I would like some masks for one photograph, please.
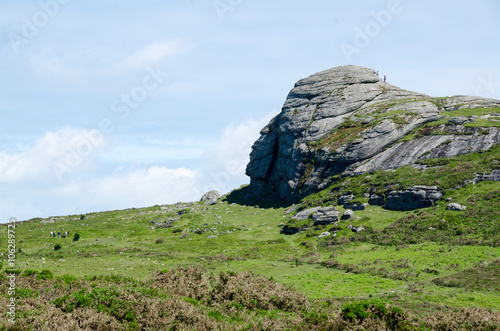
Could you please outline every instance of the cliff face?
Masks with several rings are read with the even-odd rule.
[[[475,97],[459,96],[448,98],[435,98],[419,93],[407,91],[381,81],[372,69],[353,66],[342,66],[318,73],[297,82],[289,94],[281,111],[261,132],[260,138],[254,143],[246,173],[251,178],[250,191],[253,196],[267,195],[271,198],[290,201],[295,201],[308,194],[323,188],[330,184],[334,175],[354,175],[377,170],[391,169],[411,164],[426,158],[453,156],[487,149],[500,141],[500,134],[496,120],[500,112],[500,101]]]

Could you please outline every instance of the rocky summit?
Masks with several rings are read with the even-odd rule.
[[[500,114],[493,111],[500,106],[499,100],[468,96],[460,96],[437,98],[420,93],[408,91],[381,81],[373,69],[354,66],[342,66],[319,72],[297,82],[289,94],[280,113],[262,130],[260,138],[255,142],[246,171],[251,180],[249,189],[250,195],[292,202],[330,185],[339,176],[353,176],[373,171],[394,169],[407,165],[421,167],[417,162],[430,158],[448,157],[486,150],[500,141],[499,127],[490,123],[500,120]]]

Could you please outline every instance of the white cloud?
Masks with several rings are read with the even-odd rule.
[[[225,193],[239,186],[244,183],[248,183],[248,178],[245,174],[245,168],[249,161],[249,155],[253,144],[259,137],[260,130],[265,126],[276,113],[276,111],[272,111],[262,119],[257,120],[251,119],[241,123],[231,123],[224,129],[219,139],[214,145],[207,149],[203,159],[203,165],[201,171],[203,175],[204,186],[204,190],[215,189],[223,193]]]
[[[106,171],[103,164],[98,163],[102,160],[101,155],[109,150],[106,137],[97,137],[95,130],[79,129],[66,127],[54,132],[49,132],[33,143],[31,147],[20,153],[1,152],[0,157],[0,222],[4,222],[9,217],[16,216],[19,220],[40,216],[49,216],[75,214],[96,211],[110,210],[196,200],[206,191],[216,189],[223,194],[249,181],[244,173],[253,142],[258,138],[260,129],[269,121],[273,114],[269,114],[265,118],[258,120],[251,119],[240,123],[232,123],[225,128],[217,141],[206,148],[202,160],[202,166],[195,168],[178,167],[170,168],[160,165],[145,167],[134,167],[132,161],[111,171]],[[75,152],[81,156],[81,161],[58,177],[54,170],[54,164],[65,164],[69,154],[71,162]],[[87,155],[81,154],[85,146],[93,148]],[[159,153],[155,147],[152,153]]]
[[[116,72],[126,72],[140,69],[142,70],[149,66],[154,66],[167,60],[184,55],[189,52],[193,48],[192,44],[184,40],[178,39],[175,39],[162,42],[154,42],[136,51],[115,65],[114,68]]]
[[[49,132],[35,142],[27,149],[20,153],[0,152],[0,185],[18,183],[16,184],[26,183],[35,184],[46,183],[57,178],[53,167],[58,163],[65,164],[67,156],[76,152],[81,154],[80,164],[88,164],[90,157],[107,144],[104,136],[96,136],[96,130],[77,129],[66,127],[54,132]]]

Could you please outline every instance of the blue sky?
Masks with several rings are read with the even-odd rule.
[[[249,181],[244,172],[251,146],[262,128],[280,109],[289,91],[297,80],[319,71],[344,64],[354,64],[378,69],[394,85],[435,96],[478,95],[500,99],[499,34],[500,3],[490,0],[471,2],[411,0],[369,1],[304,1],[218,0],[126,1],[29,0],[0,2],[0,113],[0,221],[5,222],[9,216],[24,219],[197,200],[205,190],[216,189],[223,194]]]

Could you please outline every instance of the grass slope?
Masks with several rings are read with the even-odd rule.
[[[498,277],[500,263],[499,226],[500,182],[463,183],[475,177],[473,172],[487,172],[499,167],[500,150],[498,144],[488,151],[446,159],[424,161],[431,167],[423,172],[409,167],[348,178],[341,178],[328,189],[305,198],[298,207],[299,210],[314,206],[334,206],[342,212],[343,208],[335,204],[339,196],[349,192],[362,202],[365,193],[376,192],[383,195],[389,190],[417,185],[439,185],[445,196],[433,207],[412,211],[390,211],[378,206],[369,206],[365,211],[356,211],[354,219],[337,223],[338,236],[317,239],[319,233],[329,230],[332,226],[321,226],[290,236],[279,234],[283,224],[293,225],[292,213],[285,213],[286,207],[263,202],[251,205],[244,203],[245,186],[230,194],[217,204],[210,206],[198,202],[32,220],[16,223],[16,263],[21,272],[18,282],[18,324],[24,328],[53,329],[58,322],[62,331],[77,323],[75,329],[97,329],[105,324],[111,329],[211,329],[219,326],[223,329],[348,329],[358,324],[367,329],[398,329],[420,329],[498,329],[500,304]],[[460,212],[447,211],[445,198],[468,206],[467,210]],[[2,306],[8,301],[5,276],[2,272]],[[69,231],[69,238],[50,238],[50,231]],[[6,247],[7,226],[0,226],[1,243]],[[347,225],[362,226],[367,229],[357,234],[347,229]],[[173,222],[171,228],[157,228],[154,223]],[[71,240],[77,232],[81,236],[78,241]]]

